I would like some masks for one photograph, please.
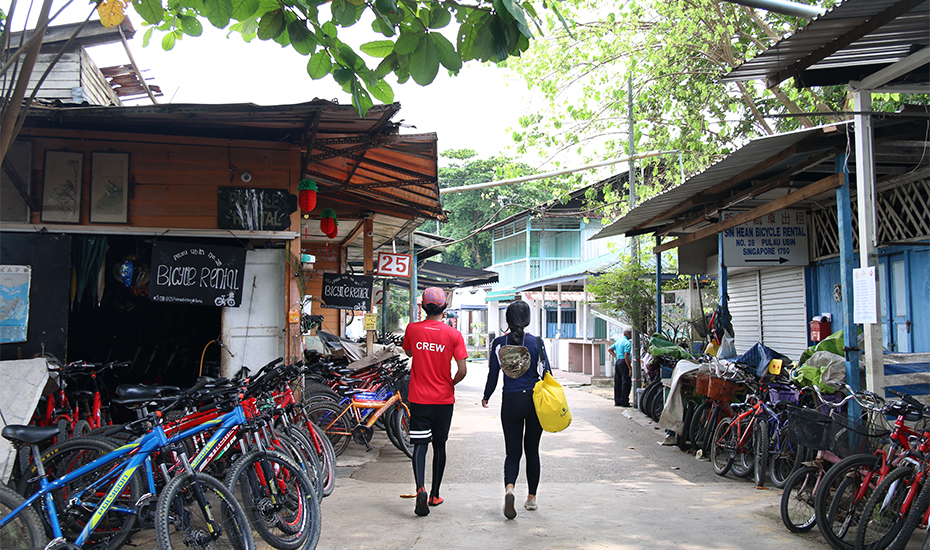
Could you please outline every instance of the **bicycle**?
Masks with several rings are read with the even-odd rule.
[[[37,500],[44,499],[44,514],[51,528],[54,543],[66,543],[59,519],[59,514],[66,515],[73,512],[83,520],[83,527],[70,544],[79,548],[89,541],[103,518],[110,512],[126,521],[116,520],[124,525],[116,534],[105,532],[94,542],[103,543],[111,550],[119,547],[129,536],[141,499],[134,503],[125,501],[125,491],[139,468],[143,466],[151,489],[154,482],[150,455],[193,434],[183,433],[169,439],[158,422],[162,415],[152,415],[125,425],[125,429],[141,436],[134,442],[123,446],[53,481],[49,481],[36,445],[57,435],[57,427],[10,425],[1,430],[3,437],[17,444],[29,446],[38,472],[40,490],[25,498],[6,488],[0,489],[0,509],[4,513],[0,526],[5,538],[4,550],[44,546],[45,532],[33,505]],[[192,546],[204,548],[222,546],[221,541],[236,549],[254,550],[254,544],[244,512],[226,488],[213,477],[195,473],[182,452],[183,473],[170,481],[159,498],[155,526],[160,548]],[[69,494],[64,510],[58,511],[52,492],[85,475],[106,472],[84,487]],[[214,438],[246,420],[241,409],[237,407],[225,416]],[[189,396],[204,388],[210,380],[203,379],[183,396]],[[175,533],[169,533],[169,525],[174,525]],[[111,483],[110,489],[104,490],[105,484]],[[204,425],[197,429],[204,430],[210,426]]]

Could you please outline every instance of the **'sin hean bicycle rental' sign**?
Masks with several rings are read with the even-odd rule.
[[[809,265],[809,258],[807,216],[803,210],[782,210],[761,217],[722,232],[722,242],[723,264],[728,267],[751,266],[759,267],[785,265]],[[724,221],[742,213],[737,211],[722,211],[720,221]]]

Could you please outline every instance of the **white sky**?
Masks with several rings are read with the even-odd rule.
[[[203,19],[204,33],[199,37],[185,37],[169,52],[162,51],[160,34],[156,31],[148,47],[142,48],[142,37],[145,31],[139,16],[130,8],[127,12],[136,30],[135,38],[128,40],[133,56],[149,83],[160,86],[164,97],[158,98],[159,103],[252,103],[267,105],[300,103],[319,98],[350,104],[352,99],[329,77],[314,82],[306,73],[307,58],[272,41],[264,42],[256,39],[246,44],[237,33],[226,39],[224,31],[216,29]],[[437,132],[440,151],[467,148],[476,150],[481,157],[489,157],[501,152],[513,156],[510,128],[515,128],[519,117],[529,109],[526,87],[521,79],[500,68],[471,63],[462,68],[458,76],[452,77],[441,67],[435,82],[423,88],[412,81],[400,86],[392,74],[387,77],[402,108],[393,119],[417,127],[404,129],[404,133]],[[93,48],[89,50],[96,64],[101,67],[129,63],[121,44]],[[82,21],[88,10],[86,3],[77,0],[53,25]],[[379,39],[366,23],[356,24],[362,42]],[[22,30],[22,13],[13,22],[13,30]],[[19,2],[18,12],[23,12],[27,7],[25,2]],[[56,0],[52,12],[65,3],[61,0]],[[378,61],[369,59],[368,65],[373,68]],[[131,104],[148,104],[148,99]]]

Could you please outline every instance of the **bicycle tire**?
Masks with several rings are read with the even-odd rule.
[[[705,457],[709,455],[714,442],[713,436],[722,416],[722,408],[713,404],[712,403],[707,423],[706,440],[703,448]]]
[[[398,448],[409,458],[413,458],[413,454],[414,446],[410,439],[410,421],[408,409],[404,406],[398,406],[396,414],[394,416],[394,430],[399,443]]]
[[[0,548],[7,550],[19,550],[44,548],[47,543],[47,539],[42,520],[32,507],[27,507],[0,529]],[[8,487],[0,484],[0,518],[5,517],[18,507],[24,502],[23,497]]]
[[[815,512],[817,516],[817,526],[823,537],[836,550],[854,550],[855,529],[857,525],[859,512],[866,502],[869,492],[860,502],[853,502],[850,495],[861,486],[862,476],[866,470],[876,470],[881,462],[881,456],[866,454],[848,456],[832,466],[823,476],[815,498]]]
[[[769,429],[768,422],[763,418],[757,418],[753,428],[753,453],[754,457],[753,470],[753,480],[757,487],[764,487],[766,479],[768,457],[769,453]]]
[[[749,417],[745,417],[740,421],[741,425],[741,429],[737,432],[737,437],[734,443],[735,452],[733,464],[731,470],[734,475],[741,478],[747,478],[753,474],[754,456],[754,438],[749,425],[750,421]],[[738,440],[740,436],[738,434],[747,434],[747,439],[742,446],[738,446]]]
[[[227,475],[225,484],[232,494],[237,497],[253,530],[269,545],[280,550],[307,550],[315,548],[319,537],[321,521],[319,503],[316,492],[304,470],[285,455],[277,451],[255,450],[240,457]],[[259,478],[259,469],[263,478]]]
[[[63,418],[57,420],[56,425],[59,433],[56,439],[56,443],[60,443],[65,441],[70,438],[70,433],[71,433],[69,421]]]
[[[788,478],[800,465],[798,452],[796,446],[788,440],[786,425],[776,423],[774,430],[774,436],[770,442],[771,450],[768,466],[768,473],[773,485],[777,488],[784,488]]]
[[[318,460],[314,451],[310,451],[305,442],[299,441],[297,434],[292,433],[288,435],[282,433],[277,436],[282,445],[283,449],[276,449],[288,458],[305,473],[318,502],[322,499],[322,488],[320,480],[321,475]]]
[[[780,510],[783,523],[789,531],[797,533],[810,531],[816,525],[816,514],[814,504],[814,490],[821,470],[813,466],[803,466],[792,473],[786,481],[781,498]]]
[[[888,547],[888,550],[903,550],[908,544],[914,532],[921,524],[927,511],[930,506],[930,485],[925,478],[921,489],[917,496],[913,502],[900,531]],[[925,546],[930,540],[930,531],[928,531],[928,537],[925,542]]]
[[[310,421],[309,425],[313,432],[311,441],[313,442],[321,461],[321,468],[324,474],[323,489],[323,494],[324,498],[331,495],[335,488],[336,474],[336,458],[332,443],[322,430],[315,424]]]
[[[915,476],[915,470],[911,465],[897,467],[887,475],[871,494],[863,509],[862,519],[859,523],[856,531],[855,540],[856,548],[864,550],[884,550],[895,538],[903,525],[907,515],[901,514],[901,510]]]
[[[651,409],[651,403],[655,395],[657,389],[662,383],[658,380],[649,384],[645,389],[642,395],[640,410],[644,414],[648,416]]]
[[[336,457],[340,456],[348,446],[352,438],[347,417],[349,412],[343,414],[344,408],[332,403],[318,402],[309,406],[306,411],[306,418],[321,428],[331,442]]]
[[[87,473],[58,488],[51,491],[63,536],[69,541],[74,541],[81,532],[98,504],[103,500],[115,479],[109,480],[101,485],[101,490],[89,492],[80,504],[72,499],[75,495],[115,467],[120,467],[120,461],[115,462]],[[48,448],[41,458],[49,480],[55,480],[115,450],[117,446],[105,439],[87,436],[81,438],[69,439]],[[114,550],[124,544],[131,534],[135,524],[135,514],[123,514],[111,509],[99,522],[87,541],[99,545],[105,540],[107,550]],[[120,494],[114,502],[125,508],[132,508],[143,494],[141,476],[132,475],[127,483],[128,490]],[[18,488],[21,495],[31,495],[40,489],[37,470],[34,464],[25,474]],[[46,523],[42,510],[42,499],[37,499],[33,506]],[[51,527],[46,524],[47,534],[51,537]]]
[[[255,543],[245,513],[228,488],[211,476],[202,473],[178,475],[167,484],[159,496],[155,516],[156,541],[160,550],[255,550]],[[214,535],[209,534],[211,521],[207,517],[212,517],[214,522],[220,522],[221,529]],[[201,492],[208,507],[205,511],[198,503],[197,492]]]
[[[700,450],[704,453],[705,443],[708,437],[707,430],[711,409],[709,402],[704,402],[697,406],[692,416],[689,428],[689,432],[694,448]]]
[[[85,436],[91,432],[91,428],[89,423],[85,420],[78,420],[75,424],[71,432],[71,437],[73,438]]]
[[[397,404],[395,404],[381,416],[384,421],[385,431],[390,441],[397,449],[402,450],[400,446],[395,429],[395,420],[394,418],[397,413]]]
[[[724,418],[717,426],[714,433],[710,456],[712,466],[716,474],[720,476],[725,476],[731,469],[735,458],[736,438],[736,434],[735,430],[729,430],[733,420],[729,418]]]
[[[318,501],[324,497],[324,485],[326,481],[327,474],[324,469],[323,458],[318,453],[312,441],[312,437],[304,428],[297,426],[292,426],[290,432],[291,437],[298,441],[301,449],[306,453],[312,462],[316,477],[314,481],[317,489]]]
[[[660,383],[655,391],[650,406],[650,411],[649,415],[652,420],[658,423],[660,421],[662,412],[664,408],[664,387]]]

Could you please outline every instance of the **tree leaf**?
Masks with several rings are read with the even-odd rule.
[[[355,80],[355,72],[349,69],[342,67],[337,67],[333,72],[333,77],[336,82],[341,85],[344,86]]]
[[[317,44],[315,37],[307,30],[306,23],[302,20],[295,20],[287,24],[287,29],[291,44],[296,51],[302,55],[309,55],[315,51]]]
[[[340,26],[347,27],[354,25],[358,21],[358,17],[360,12],[359,8],[355,5],[346,0],[333,0],[331,3],[331,9],[333,18]]]
[[[183,15],[179,17],[180,27],[184,33],[190,36],[199,36],[202,34],[203,30],[202,26],[199,20],[195,17]]]
[[[153,27],[149,27],[146,31],[143,36],[143,47],[147,47],[149,45],[154,29]]]
[[[368,89],[375,98],[385,104],[389,104],[394,102],[394,92],[390,85],[384,79],[379,79],[374,86],[369,86]]]
[[[386,20],[384,16],[380,14],[376,14],[376,16],[372,22],[372,29],[386,37],[393,37],[396,33],[394,27],[390,22]]]
[[[451,20],[451,13],[441,4],[435,4],[430,11],[429,25],[427,26],[431,29],[439,29],[448,25]]]
[[[396,13],[398,10],[397,0],[375,0],[374,5],[376,11],[385,14],[389,14]]]
[[[285,20],[283,10],[279,9],[264,14],[260,19],[259,26],[257,33],[259,39],[263,40],[267,40],[275,38],[285,31]]]
[[[160,0],[133,0],[133,5],[136,12],[142,17],[144,21],[153,25],[162,22],[164,15],[164,10]]]
[[[424,37],[424,33],[413,31],[404,31],[402,30],[394,46],[394,50],[400,55],[408,55],[414,52]]]
[[[353,79],[351,85],[352,103],[360,117],[365,117],[368,111],[373,105],[370,95],[368,93],[357,79]]]
[[[321,27],[322,32],[328,36],[333,37],[337,36],[338,32],[336,26],[330,21],[326,21]]]
[[[307,70],[309,76],[314,80],[318,80],[328,75],[332,70],[332,60],[329,53],[324,50],[321,50],[312,55],[308,61]]]
[[[458,73],[462,66],[462,61],[461,57],[455,49],[452,43],[444,36],[438,33],[430,33],[429,36],[435,45],[438,52],[440,63],[447,69],[454,73]]]
[[[378,41],[374,41],[366,43],[360,46],[361,51],[372,57],[384,58],[394,52],[394,42],[390,40],[382,40]]]
[[[113,28],[120,24],[125,19],[124,11],[127,6],[127,0],[101,0],[97,6],[97,10],[100,21],[106,29]]]
[[[219,28],[224,28],[228,25],[233,12],[232,0],[204,0],[204,6],[203,11],[207,18],[214,27]]]
[[[168,51],[172,50],[174,46],[176,41],[176,37],[174,33],[170,32],[165,35],[162,40],[162,46],[163,50]]]
[[[509,27],[498,17],[492,17],[489,24],[490,36],[490,47],[491,59],[494,61],[501,61],[505,59],[509,56]]]
[[[411,76],[417,84],[423,86],[427,85],[433,81],[438,73],[439,65],[439,53],[433,41],[427,35],[423,37],[416,49],[410,56],[410,72]]]
[[[523,9],[520,5],[513,0],[494,0],[494,7],[500,11],[502,7],[504,11],[517,23],[520,33],[531,38],[533,35],[527,24]]]
[[[238,21],[242,21],[253,17],[258,11],[260,3],[259,0],[232,0],[232,17]]]

